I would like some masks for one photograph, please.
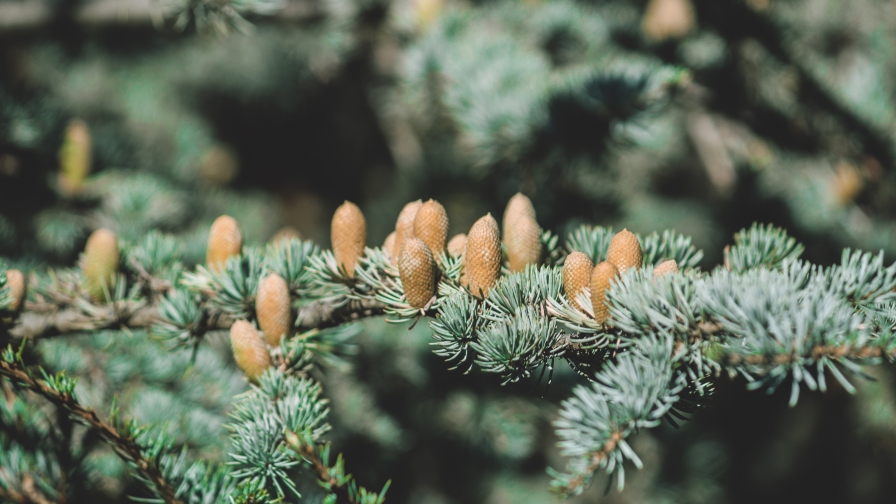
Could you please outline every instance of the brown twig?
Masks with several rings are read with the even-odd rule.
[[[72,395],[60,393],[43,381],[36,379],[18,363],[10,363],[0,360],[0,375],[6,377],[15,383],[39,394],[54,404],[66,410],[72,418],[81,422],[96,432],[113,447],[120,457],[134,464],[139,471],[152,483],[159,496],[168,504],[183,504],[176,497],[175,491],[165,479],[160,470],[157,463],[144,457],[142,448],[133,437],[124,435],[114,426],[100,419],[95,411],[82,405]]]
[[[602,448],[591,453],[590,456],[591,461],[587,467],[578,475],[571,479],[569,483],[563,490],[565,495],[572,495],[578,487],[584,485],[586,476],[594,473],[616,448],[619,442],[623,440],[625,436],[622,432],[616,431],[611,433],[607,440]]]
[[[298,446],[293,445],[293,449],[306,460],[311,464],[317,478],[323,483],[329,486],[329,490],[337,496],[336,503],[356,504],[356,502],[351,496],[346,485],[339,485],[338,481],[335,477],[331,476],[328,465],[319,457],[313,445],[304,443],[298,443]]]
[[[817,360],[823,357],[840,360],[846,358],[852,359],[887,358],[896,358],[896,349],[886,350],[880,347],[858,347],[850,345],[821,345],[811,349],[808,354],[795,353],[791,352],[775,354],[757,354],[745,355],[737,353],[727,353],[721,361],[726,364],[735,366],[743,364],[759,366],[770,365],[785,365],[793,363],[807,357]]]

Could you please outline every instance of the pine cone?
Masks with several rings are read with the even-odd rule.
[[[301,234],[294,228],[290,226],[285,226],[277,231],[271,238],[268,243],[277,244],[294,239],[301,240]]]
[[[527,217],[532,219],[536,219],[536,214],[530,199],[521,193],[517,193],[509,200],[505,211],[502,224],[505,235],[511,223],[515,220],[521,217]]]
[[[450,255],[456,257],[460,256],[463,254],[467,239],[467,235],[463,233],[460,233],[451,238],[447,245],[447,250]]]
[[[624,229],[613,237],[610,243],[607,254],[607,261],[611,262],[621,273],[632,267],[639,269],[642,263],[642,255],[640,243],[634,234]]]
[[[81,266],[85,281],[84,288],[96,300],[101,301],[105,299],[105,290],[113,291],[115,278],[119,263],[119,252],[116,234],[104,227],[93,232],[88,239],[81,261]]]
[[[537,264],[541,257],[542,250],[541,235],[541,229],[536,220],[534,207],[528,197],[518,192],[509,201],[503,217],[503,234],[510,272],[522,271],[529,264]]]
[[[336,211],[332,219],[331,230],[331,240],[333,252],[338,266],[344,267],[346,273],[349,278],[354,278],[354,271],[359,259],[363,255],[366,242],[366,221],[360,209],[353,203],[345,201]]]
[[[391,252],[391,257],[398,258],[400,254],[403,242],[406,238],[414,236],[414,222],[418,211],[422,204],[422,200],[416,200],[405,205],[401,211],[397,219],[395,229],[396,235]]]
[[[656,41],[660,41],[672,38],[681,38],[692,30],[695,23],[693,6],[689,0],[651,0],[646,9],[642,23],[642,29],[648,38]]]
[[[8,308],[11,311],[16,312],[22,305],[24,300],[26,288],[26,282],[24,274],[20,271],[15,269],[10,269],[6,271],[7,284],[12,298],[12,302]]]
[[[659,264],[654,268],[654,275],[660,277],[664,276],[671,273],[678,273],[679,269],[677,263],[674,259],[670,259]]]
[[[606,300],[607,292],[615,278],[619,276],[619,271],[611,262],[605,261],[599,264],[595,267],[591,276],[591,294],[593,311],[595,320],[599,323],[605,323],[609,317],[609,309],[606,304]]]
[[[228,258],[240,255],[242,247],[242,233],[236,220],[231,217],[226,215],[222,215],[217,218],[211,226],[208,240],[207,255],[207,266],[211,271],[218,272],[222,270]]]
[[[415,237],[421,239],[428,246],[434,257],[440,257],[444,252],[447,243],[449,221],[445,208],[437,201],[430,199],[419,207],[415,217],[413,233]]]
[[[87,124],[79,119],[73,119],[66,128],[64,141],[58,155],[60,168],[59,177],[59,185],[61,190],[70,195],[79,193],[86,178],[90,173],[92,161],[92,139]]]
[[[396,232],[392,231],[386,238],[382,246],[382,249],[388,259],[392,260],[396,259],[392,255],[396,238]]]
[[[430,249],[421,238],[412,237],[405,240],[398,262],[398,267],[401,281],[408,304],[415,308],[424,308],[436,293],[436,264]]]
[[[476,221],[469,231],[464,252],[463,282],[474,296],[484,298],[487,294],[489,289],[493,287],[499,277],[502,259],[499,231],[495,219],[489,214]]]
[[[593,269],[593,263],[589,256],[581,252],[573,252],[566,257],[564,264],[563,271],[564,290],[567,298],[572,306],[580,306],[577,300],[577,298],[584,288],[590,286]]]
[[[267,346],[260,336],[258,331],[252,324],[245,320],[238,320],[231,326],[230,333],[231,344],[235,361],[248,379],[254,382],[271,366],[271,357]]]
[[[289,335],[291,327],[291,304],[289,294],[289,288],[286,281],[279,274],[274,273],[265,277],[259,284],[255,303],[258,322],[267,343],[273,347],[279,346],[281,339]]]

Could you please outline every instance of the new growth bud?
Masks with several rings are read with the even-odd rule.
[[[207,266],[211,271],[218,272],[222,270],[227,260],[231,257],[237,256],[241,254],[243,237],[239,225],[235,219],[226,215],[222,215],[217,218],[211,226],[208,240],[207,253]]]
[[[607,260],[615,266],[621,273],[632,267],[639,269],[642,263],[642,253],[640,244],[636,236],[625,228],[613,237],[610,243],[607,254]]]
[[[463,274],[462,281],[475,297],[484,298],[496,282],[500,273],[502,258],[499,232],[497,224],[494,218],[489,214],[476,221],[469,231],[463,256]]]
[[[366,221],[360,209],[353,203],[346,201],[336,210],[332,219],[331,230],[331,243],[336,262],[339,267],[344,268],[348,277],[353,278],[356,265],[363,254],[366,242]]]
[[[256,382],[261,375],[271,366],[271,357],[267,346],[260,336],[258,331],[252,324],[245,320],[238,320],[231,326],[230,333],[231,344],[235,361],[238,366],[251,381]]]
[[[440,257],[444,253],[448,236],[448,231],[449,221],[445,208],[437,201],[430,199],[419,207],[415,217],[414,224],[413,233],[415,237],[420,239],[428,246],[434,257]]]
[[[563,271],[564,292],[567,298],[573,306],[580,306],[577,300],[578,295],[585,288],[590,286],[592,274],[594,267],[591,258],[587,255],[581,252],[573,252],[566,257],[564,264]]]
[[[106,299],[105,290],[111,291],[114,287],[115,277],[119,263],[119,252],[116,234],[108,229],[102,228],[93,232],[88,239],[81,261],[81,267],[84,277],[84,288],[93,298],[99,301]]]
[[[6,271],[7,284],[12,298],[12,302],[8,308],[11,311],[16,312],[22,305],[24,300],[26,289],[26,282],[24,274],[20,271],[15,269],[10,269]]]
[[[405,240],[402,250],[398,259],[398,267],[401,281],[408,304],[415,308],[424,308],[436,293],[436,264],[430,249],[424,241],[419,238],[413,237]]]
[[[540,260],[542,251],[541,234],[541,229],[536,220],[534,207],[528,197],[518,192],[508,203],[503,219],[503,233],[510,272],[522,271],[529,264],[535,264]]]
[[[593,311],[595,320],[599,323],[605,323],[609,317],[609,309],[606,303],[607,292],[611,286],[612,282],[620,273],[616,266],[608,261],[603,261],[595,267],[591,276],[591,294]]]
[[[282,338],[289,335],[291,327],[291,305],[288,286],[285,280],[278,274],[274,273],[265,277],[259,284],[255,303],[258,322],[267,343],[275,347],[279,345]]]

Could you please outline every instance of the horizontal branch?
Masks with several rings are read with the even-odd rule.
[[[27,303],[9,332],[13,337],[33,339],[50,337],[74,333],[110,329],[145,329],[161,320],[156,306],[134,301],[123,301],[102,305],[91,305],[89,312],[75,307],[64,308],[50,307],[45,304]],[[329,301],[316,301],[301,307],[298,311],[296,324],[299,329],[324,328],[334,327],[364,318],[383,314],[384,306],[376,301],[362,301],[352,300],[348,304],[339,305]],[[233,323],[233,319],[222,313],[213,313],[203,330],[228,330]]]
[[[886,351],[880,347],[867,346],[859,347],[848,345],[825,345],[812,348],[808,354],[791,353],[770,354],[757,354],[745,355],[738,353],[728,353],[722,360],[725,364],[734,366],[742,364],[760,366],[774,366],[790,364],[808,356],[815,360],[825,357],[836,359],[850,358],[855,359],[884,358],[896,358],[896,349]]]

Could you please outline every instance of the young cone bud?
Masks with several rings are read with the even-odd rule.
[[[80,191],[86,178],[90,173],[92,161],[92,145],[91,136],[87,124],[80,120],[74,119],[67,126],[63,143],[58,155],[60,167],[59,180],[60,189],[68,194],[75,194]]]
[[[436,293],[436,264],[430,249],[424,241],[419,238],[413,237],[405,240],[403,247],[398,259],[398,267],[401,281],[408,304],[415,308],[424,308]]]
[[[9,310],[15,312],[21,307],[24,300],[26,288],[26,283],[24,274],[20,271],[15,269],[10,269],[6,271],[7,285],[10,291],[12,298],[12,302],[9,306]]]
[[[489,214],[476,221],[469,231],[463,256],[463,282],[474,296],[482,298],[486,296],[489,290],[497,281],[500,271],[502,259],[499,230],[494,218]]]
[[[450,255],[457,257],[462,255],[466,244],[467,235],[463,233],[460,233],[451,238],[447,245],[447,250]]]
[[[336,211],[332,219],[331,230],[331,242],[337,265],[344,268],[348,277],[354,277],[354,271],[359,259],[363,255],[366,242],[366,221],[360,209],[353,203],[345,201]]]
[[[256,312],[259,325],[268,344],[275,347],[279,345],[282,338],[288,335],[292,326],[291,321],[291,306],[288,285],[282,277],[275,273],[267,276],[259,283],[256,299]]]
[[[610,287],[612,282],[619,274],[619,271],[611,262],[605,261],[599,264],[595,267],[591,276],[591,294],[593,311],[595,320],[599,323],[605,323],[609,317],[609,309],[606,305],[606,300],[607,292]]]
[[[235,361],[239,367],[250,380],[254,382],[271,366],[271,357],[267,346],[253,325],[246,320],[238,320],[231,326],[230,333],[231,344]]]
[[[573,252],[566,257],[564,264],[563,271],[564,292],[567,298],[573,306],[580,306],[576,298],[584,288],[590,286],[592,274],[594,267],[591,258],[587,255],[581,252]]]
[[[211,226],[208,240],[207,253],[207,267],[214,272],[218,272],[222,270],[228,258],[240,255],[242,247],[242,233],[236,220],[231,217],[226,215],[222,215],[217,218]]]
[[[445,208],[437,201],[430,199],[419,207],[415,217],[413,233],[415,237],[421,239],[427,245],[434,256],[439,258],[444,252],[448,236],[448,227],[449,223],[447,214]]]
[[[688,34],[693,28],[695,23],[693,7],[689,0],[651,0],[647,7],[643,18],[642,29],[648,38],[656,41],[660,41],[672,38],[680,38]]]
[[[422,205],[422,200],[416,200],[405,205],[401,211],[397,219],[395,229],[396,235],[391,252],[392,258],[398,258],[400,254],[403,241],[407,238],[414,236],[414,224],[417,212]]]
[[[659,264],[654,268],[654,276],[661,277],[671,273],[678,273],[679,269],[677,263],[674,259],[670,259]]]
[[[105,290],[112,291],[119,262],[119,253],[116,234],[104,227],[93,232],[88,239],[82,258],[81,266],[85,282],[84,287],[92,297],[99,301],[105,299]]]
[[[642,253],[640,244],[636,236],[625,229],[613,237],[610,243],[607,254],[607,260],[615,266],[621,273],[632,267],[639,269],[642,263]]]

